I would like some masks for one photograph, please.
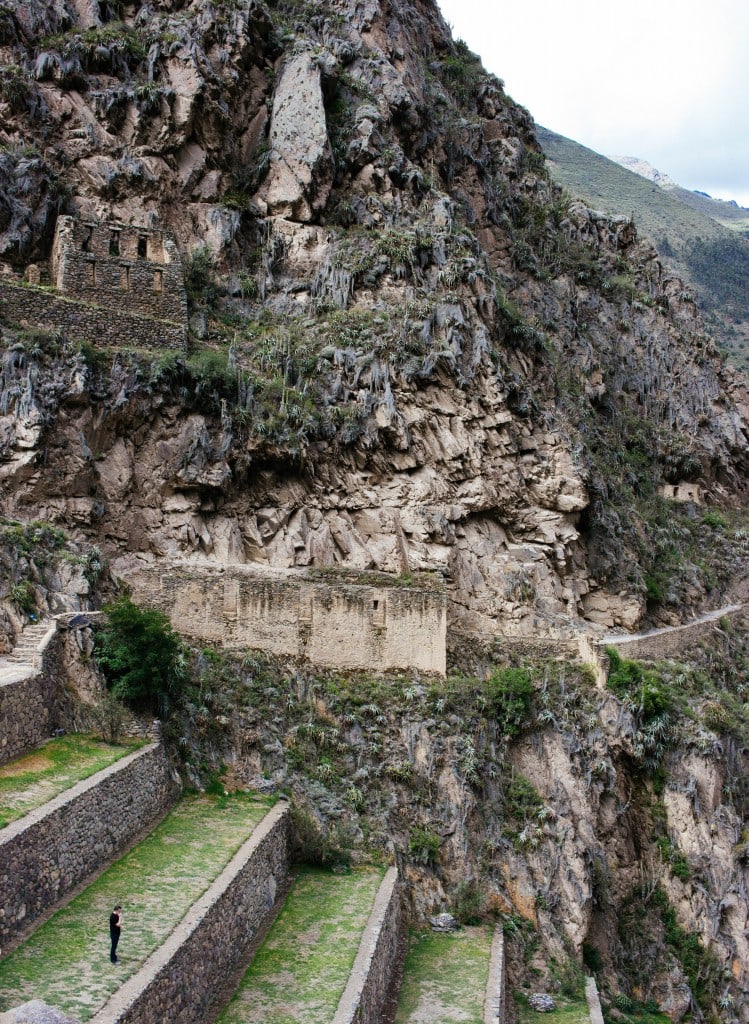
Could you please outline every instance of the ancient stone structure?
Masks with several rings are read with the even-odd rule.
[[[291,851],[291,819],[287,804],[279,803],[270,811],[211,886],[194,905],[166,942],[152,954],[141,969],[124,984],[92,1019],[92,1024],[186,1024],[206,1019],[206,1012],[227,977],[243,960],[255,934],[272,908],[279,888],[288,876]]]
[[[115,346],[152,348],[184,347],[187,336],[187,306],[181,257],[174,241],[161,231],[127,226],[114,222],[81,221],[69,216],[60,216],[57,222],[51,256],[51,277],[55,290],[40,286],[40,269],[34,265],[27,268],[25,285],[9,274],[0,277],[0,315],[11,323],[57,330],[77,341]]]
[[[496,924],[494,932],[490,957],[489,973],[484,1001],[483,1024],[504,1024],[507,1018],[504,937],[503,930],[501,924]]]
[[[49,678],[30,670],[18,672],[18,678],[0,682],[0,764],[19,756],[36,746],[51,734],[52,698],[54,687]]]
[[[393,971],[399,956],[399,940],[403,923],[402,902],[397,868],[390,867],[379,888],[373,908],[361,939],[359,949],[350,973],[349,980],[339,1002],[332,1024],[379,1024],[390,989]]]
[[[255,648],[274,655],[304,658],[321,667],[381,671],[402,667],[443,675],[446,668],[446,596],[441,586],[424,590],[416,583],[406,586],[396,586],[396,578],[379,574],[368,584],[364,573],[354,582],[346,582],[332,575],[323,582],[310,573],[288,571],[284,574],[241,566],[174,564],[144,568],[126,578],[137,600],[168,613],[176,630],[187,636],[233,648]]]
[[[187,308],[181,257],[173,240],[160,231],[128,226],[113,222],[80,221],[70,216],[60,216],[57,221],[51,257],[51,273],[54,285],[62,294],[98,305],[116,304],[116,311],[179,324],[186,322]]]
[[[161,818],[177,797],[180,788],[173,778],[162,744],[151,744],[90,777],[2,830],[0,837],[0,945],[4,947],[37,918],[91,874],[104,866],[138,834]]]
[[[614,646],[626,659],[648,659],[653,660],[677,657],[682,654],[685,648],[709,637],[722,618],[732,622],[745,621],[747,616],[747,606],[742,604],[729,606],[716,610],[688,623],[682,625],[653,630],[647,633],[634,635],[612,634],[602,638],[601,647]]]
[[[8,665],[0,682],[0,765],[17,757],[37,746],[49,737],[59,724],[60,673],[60,661],[63,656],[61,640],[54,630],[50,629],[38,646],[37,651],[33,656],[33,665]]]

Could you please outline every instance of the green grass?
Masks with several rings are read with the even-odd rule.
[[[584,998],[577,1000],[568,1000],[561,996],[553,995],[556,1005],[556,1010],[541,1014],[529,1007],[524,1001],[516,1000],[517,1020],[518,1024],[535,1024],[541,1019],[557,1024],[590,1024],[590,1017],[587,1002]]]
[[[0,767],[0,828],[21,817],[82,780],[105,768],[143,744],[139,742],[122,745],[111,744],[87,735],[75,734],[51,740],[36,750]]]
[[[486,927],[471,927],[452,934],[440,934],[429,932],[413,932],[410,937],[399,998],[395,1024],[417,1024],[424,1021],[438,1021],[442,1024],[483,1024],[483,1003],[487,982],[492,939],[492,931]]]
[[[162,944],[193,903],[202,895],[268,810],[269,803],[244,793],[229,798],[196,796],[186,797],[145,840],[116,863],[72,902],[56,914],[0,964],[0,1012],[36,997],[83,1021],[91,1017],[129,976],[138,970],[152,951]],[[123,905],[123,928],[118,953],[121,962],[116,966],[109,963],[108,917],[114,904]]]
[[[302,869],[280,914],[247,972],[236,994],[216,1024],[299,1024],[327,1024],[332,1020],[355,958],[361,935],[382,877],[382,871],[369,868],[358,868],[343,876],[320,870]]]

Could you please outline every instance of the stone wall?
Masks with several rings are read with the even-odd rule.
[[[288,807],[282,802],[270,811],[212,886],[193,906],[169,938],[147,961],[145,965],[120,988],[101,1011],[92,1018],[91,1024],[195,1024],[204,1020],[216,993],[221,991],[225,980],[245,957],[253,937],[273,906],[278,888],[288,875],[290,854],[291,825]]]
[[[163,747],[159,744],[151,744],[117,762],[4,828],[0,834],[0,945],[4,948],[24,931],[30,923],[91,874],[100,869],[114,857],[139,833],[160,819],[178,795],[178,784],[174,781]]]
[[[379,1024],[390,989],[391,981],[399,954],[401,929],[403,924],[402,903],[397,868],[391,867],[387,872],[379,888],[374,905],[361,939],[359,949],[345,990],[339,1002],[332,1024]]]
[[[277,656],[294,656],[328,668],[382,670],[409,668],[444,675],[446,664],[446,599],[443,591],[385,585],[386,581],[372,585],[339,582],[323,583],[302,573],[273,574],[244,566],[218,567],[174,564],[145,568],[127,578],[136,599],[168,613],[176,630],[187,636],[237,649],[258,649]]]
[[[505,962],[504,943],[504,936],[502,926],[498,924],[495,928],[490,955],[489,974],[485,993],[483,1015],[483,1024],[506,1024],[507,1019]]]
[[[122,347],[163,348],[185,348],[187,338],[186,324],[154,319],[125,310],[122,306],[102,297],[100,305],[58,295],[48,289],[21,285],[0,277],[0,317],[12,324],[61,331],[74,341]]]
[[[682,657],[686,648],[710,637],[722,618],[734,622],[745,619],[748,611],[745,605],[736,605],[727,607],[708,614],[690,623],[674,627],[670,627],[634,636],[614,634],[603,638],[601,646],[614,646],[626,659],[638,659],[653,660]]]
[[[161,231],[129,226],[114,222],[81,221],[69,216],[60,216],[57,220],[52,250],[51,266],[53,281],[58,291],[92,304],[113,306],[117,311],[187,325],[187,307],[181,258],[174,241]]]
[[[36,670],[21,664],[17,666],[7,662],[4,674],[7,678],[0,683],[0,765],[31,750],[50,737],[60,723],[61,715],[59,686],[57,681],[60,677],[61,642],[53,626],[39,644],[38,654],[34,656],[40,667]]]
[[[37,746],[50,736],[54,728],[54,685],[49,677],[40,672],[20,669],[18,678],[0,683],[0,765],[18,757]]]

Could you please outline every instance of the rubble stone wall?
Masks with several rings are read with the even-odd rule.
[[[277,891],[288,876],[291,847],[291,817],[286,803],[278,803],[266,816],[211,887],[193,906],[165,943],[153,953],[144,966],[120,988],[101,1011],[92,1018],[92,1024],[194,1024],[212,1017],[210,1010],[217,993],[221,992],[226,978],[245,958],[253,938],[273,907]]]
[[[51,261],[53,281],[58,291],[97,305],[106,304],[114,300],[118,311],[186,325],[187,307],[181,257],[174,241],[161,231],[124,225],[114,222],[85,222],[69,216],[60,216],[57,221]]]
[[[614,646],[626,659],[639,659],[654,660],[681,657],[686,648],[709,637],[716,628],[720,628],[720,620],[725,619],[730,622],[747,619],[747,607],[742,605],[728,608],[683,625],[656,630],[649,633],[635,636],[613,635],[605,638],[603,646]]]
[[[320,666],[339,669],[366,669],[378,671],[411,668],[444,675],[446,664],[446,599],[442,590],[421,590],[415,587],[316,582],[300,575],[275,576],[243,566],[221,568],[188,566],[145,568],[127,578],[136,599],[168,613],[175,628],[184,635],[236,649],[255,648],[273,655],[300,657]]]
[[[403,924],[402,903],[397,868],[391,867],[387,872],[380,887],[369,919],[365,928],[347,986],[338,1005],[333,1024],[379,1024],[390,990],[393,975],[400,949],[400,937]]]
[[[179,787],[173,777],[162,744],[150,744],[87,779],[3,829],[0,833],[0,947],[17,938],[30,923],[51,907],[73,888],[116,856],[137,835],[162,817],[178,797]]]
[[[186,347],[187,331],[186,324],[155,319],[128,311],[119,303],[115,304],[100,297],[101,305],[59,295],[50,290],[39,287],[24,286],[0,278],[0,317],[12,324],[60,331],[75,341],[84,341],[93,345],[97,344],[151,348],[182,348]]]

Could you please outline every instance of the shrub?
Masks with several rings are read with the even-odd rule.
[[[498,668],[491,674],[486,687],[493,715],[502,734],[512,739],[517,737],[532,722],[532,708],[531,699],[533,688],[529,672],[521,668]]]
[[[485,909],[485,899],[476,879],[459,883],[454,892],[452,903],[452,914],[461,925],[476,925],[480,923],[483,917]]]
[[[97,635],[95,643],[95,656],[104,673],[110,692],[133,710],[148,711],[167,718],[172,700],[178,692],[184,679],[182,644],[166,616],[157,610],[140,608],[126,596],[104,607],[107,614],[107,627]]]
[[[307,810],[299,805],[293,805],[292,815],[297,843],[297,857],[303,863],[315,866],[330,868],[350,864],[351,854],[343,830],[340,825],[326,827]]]
[[[10,599],[18,611],[28,616],[32,615],[37,611],[36,597],[34,589],[31,583],[27,581],[21,581],[12,585],[10,589]]]
[[[413,859],[422,864],[431,866],[435,864],[443,841],[439,834],[428,828],[420,826],[415,826],[410,829],[409,844],[409,853]]]
[[[185,287],[188,297],[193,303],[198,302],[209,304],[215,301],[217,294],[215,275],[215,264],[213,255],[207,244],[196,248],[190,253],[185,262]]]

